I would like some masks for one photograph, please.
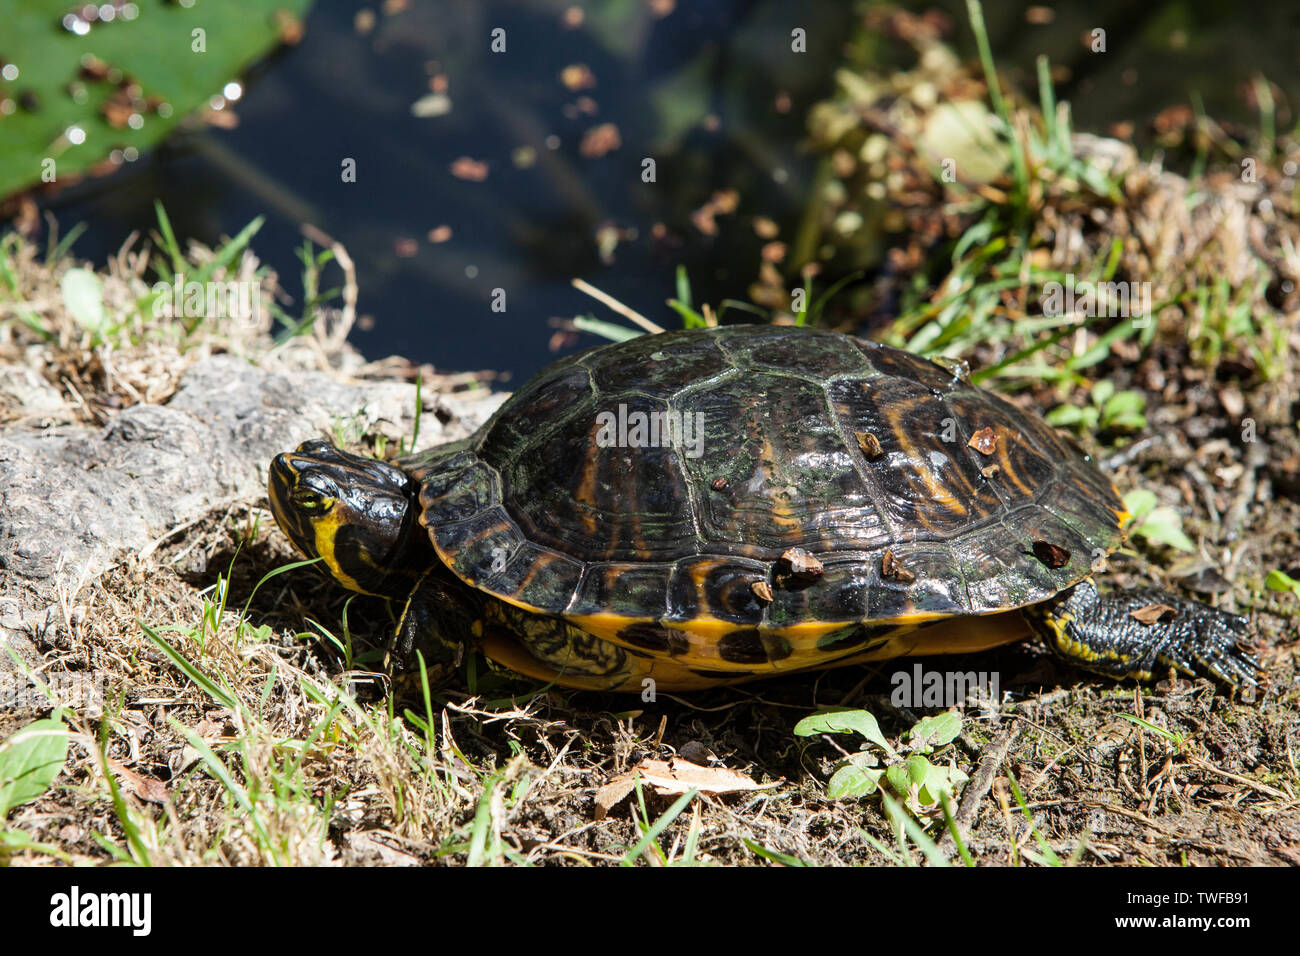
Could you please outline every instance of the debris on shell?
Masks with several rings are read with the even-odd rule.
[[[1047,567],[1055,569],[1065,566],[1068,562],[1071,556],[1068,550],[1048,542],[1039,540],[1033,542],[1032,547],[1034,556]]]
[[[1001,470],[999,465],[993,464],[981,468],[980,472],[982,477],[986,479],[990,479],[996,476]]]
[[[909,583],[915,580],[915,574],[910,570],[896,557],[891,549],[887,549],[882,556],[881,567],[881,573],[883,577],[905,583]]]
[[[856,432],[855,437],[862,452],[869,459],[877,458],[883,454],[883,448],[878,438],[871,432]]]
[[[769,584],[765,581],[756,581],[751,584],[751,588],[754,594],[762,601],[769,603],[773,602],[773,593]]]
[[[995,451],[998,439],[996,434],[991,427],[985,427],[975,432],[969,441],[968,446],[985,455],[991,455]]]
[[[782,554],[782,561],[788,565],[792,574],[799,578],[812,579],[820,577],[824,572],[824,566],[818,559],[804,549],[795,547],[789,549]]]
[[[943,356],[938,356],[930,359],[934,363],[947,371],[952,375],[954,383],[969,381],[970,373],[969,363],[961,359],[950,358]]]

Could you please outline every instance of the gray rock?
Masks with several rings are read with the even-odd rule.
[[[166,405],[136,405],[123,410],[99,429],[83,426],[35,427],[29,415],[0,428],[0,673],[14,669],[5,645],[32,661],[40,631],[55,624],[75,592],[131,553],[146,556],[166,537],[217,509],[264,500],[267,464],[273,455],[313,436],[359,435],[375,427],[394,437],[411,435],[414,423],[415,386],[388,382],[343,384],[318,371],[270,372],[228,355],[199,360],[182,378],[181,387]],[[420,423],[420,448],[465,436],[485,420],[506,396],[482,392],[451,395],[427,395]],[[59,418],[48,394],[24,375],[8,372],[0,378],[42,398],[37,415]]]

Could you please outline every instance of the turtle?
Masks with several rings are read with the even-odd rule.
[[[1247,619],[1162,590],[1097,587],[1106,557],[1123,545],[1128,514],[1117,491],[1089,455],[1039,418],[971,382],[963,368],[840,332],[802,326],[734,325],[664,332],[582,350],[545,368],[516,392],[470,437],[389,462],[357,455],[316,438],[274,458],[268,470],[268,497],[276,521],[293,543],[348,588],[401,603],[390,651],[399,670],[418,659],[447,676],[470,646],[515,672],[566,687],[604,691],[683,691],[900,657],[978,651],[1036,635],[1062,657],[1108,677],[1149,679],[1159,665],[1241,686],[1255,684],[1261,666],[1241,644],[1250,632]]]

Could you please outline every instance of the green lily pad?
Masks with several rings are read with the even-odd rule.
[[[62,25],[75,6],[40,0],[13,0],[5,5],[0,43],[0,176],[0,198],[39,182],[66,181],[107,160],[123,161],[128,155],[140,155],[163,139],[188,114],[210,102],[249,65],[279,43],[284,19],[301,20],[311,0],[243,0],[239,3],[101,3],[115,11],[112,22],[81,23],[82,35]]]

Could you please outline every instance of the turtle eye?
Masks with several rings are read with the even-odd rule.
[[[320,493],[306,489],[299,489],[292,494],[292,499],[297,508],[305,512],[312,513],[324,513],[331,501]]]

